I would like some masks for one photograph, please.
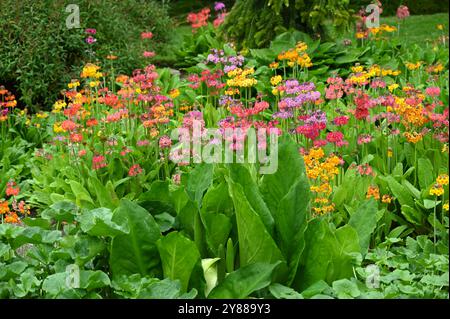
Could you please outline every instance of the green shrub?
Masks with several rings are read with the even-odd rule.
[[[324,26],[330,19],[338,30],[346,29],[349,25],[352,19],[352,11],[348,9],[349,0],[329,0],[325,1],[313,0],[306,1],[302,0],[237,0],[226,19],[223,25],[223,30],[228,37],[239,45],[249,48],[262,47],[267,46],[273,38],[291,28],[297,29],[312,34],[326,36]]]
[[[170,38],[172,24],[165,8],[158,2],[151,0],[120,0],[110,1],[100,0],[54,1],[47,0],[43,1],[24,0],[19,2],[12,0],[4,0],[0,13],[0,77],[2,84],[12,87],[22,103],[35,109],[49,109],[59,93],[70,79],[78,77],[81,66],[88,60],[109,65],[110,61],[106,60],[107,55],[112,54],[118,57],[114,62],[116,72],[130,73],[133,69],[141,67],[150,62],[142,57],[143,50],[160,52],[164,60],[165,48]],[[70,13],[66,11],[66,6],[71,3],[78,5],[80,14],[80,28],[67,29],[66,20]],[[85,41],[86,35],[83,31],[87,28],[95,28],[97,42],[92,45],[94,57],[86,52],[90,47]],[[141,41],[140,34],[144,31],[151,31],[155,35],[151,40]],[[158,61],[155,57],[151,62]]]
[[[213,7],[215,2],[221,2],[225,4],[226,8],[230,9],[235,1],[233,0],[220,0],[222,1],[214,0],[188,0],[178,1],[174,0],[170,1],[164,0],[158,0],[162,3],[168,3],[170,16],[182,18],[188,14],[186,13],[197,11],[205,7]]]

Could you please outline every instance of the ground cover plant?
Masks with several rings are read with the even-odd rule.
[[[379,27],[366,27],[366,13],[357,13],[353,31],[321,38],[293,29],[280,31],[265,45],[246,47],[246,42],[234,43],[225,31],[233,21],[232,9],[219,2],[186,15],[185,33],[172,54],[177,57],[177,70],[158,66],[159,43],[151,29],[142,29],[136,36],[142,60],[135,70],[127,73],[122,60],[102,40],[108,31],[96,26],[74,32],[82,34],[90,51],[76,75],[45,111],[33,112],[32,106],[22,102],[8,80],[0,84],[0,298],[255,298],[262,299],[357,298],[448,298],[448,231],[449,225],[448,126],[449,83],[448,25],[409,15],[407,6],[398,7],[396,17],[383,18]],[[407,19],[418,19],[426,32],[418,39]],[[274,2],[282,11],[284,2]]]

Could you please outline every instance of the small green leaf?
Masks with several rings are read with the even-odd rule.
[[[269,285],[269,289],[270,293],[277,299],[304,299],[302,295],[293,289],[289,287],[287,287],[278,283],[277,283]]]

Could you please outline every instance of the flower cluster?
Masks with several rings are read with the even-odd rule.
[[[17,106],[17,102],[14,95],[3,86],[0,86],[0,122],[5,122],[8,118],[8,113],[10,113],[13,108]]]
[[[219,90],[226,86],[222,81],[222,76],[224,75],[221,70],[217,70],[213,72],[208,69],[202,71],[200,76],[196,74],[193,74],[188,77],[188,81],[190,82],[189,87],[195,89],[199,88],[203,82],[207,88],[212,88],[210,94],[218,94]]]
[[[187,17],[187,22],[189,22],[190,23],[192,28],[192,32],[196,32],[196,30],[204,26],[208,26],[208,20],[210,16],[210,11],[212,11],[208,8],[203,8],[202,10],[197,13],[189,13]]]
[[[303,155],[303,157],[306,169],[306,173],[311,183],[310,189],[314,196],[314,204],[312,208],[316,215],[331,213],[334,209],[334,204],[331,203],[330,196],[332,193],[332,187],[331,183],[339,173],[339,167],[342,163],[342,160],[334,154],[327,156],[322,148],[313,148]]]
[[[280,110],[291,110],[301,108],[304,104],[311,103],[315,103],[319,100],[321,95],[319,91],[315,90],[315,86],[314,83],[310,82],[300,84],[297,80],[286,80],[283,85],[280,85],[275,89],[284,97],[279,101],[278,106]]]
[[[223,70],[225,74],[226,73],[227,73],[234,70],[238,67],[242,66],[244,62],[244,57],[241,55],[225,55],[225,51],[216,49],[211,49],[211,50],[206,59],[206,63],[221,64],[224,66]]]
[[[449,183],[449,176],[446,174],[442,174],[438,176],[435,183],[430,190],[430,195],[434,195],[434,196],[438,197],[443,195],[445,191],[444,190],[444,186],[447,186]]]
[[[96,38],[92,37],[96,34],[97,31],[95,30],[97,29],[89,28],[85,30],[85,32],[88,36],[85,38],[85,42],[90,45],[96,42],[97,41]]]
[[[228,87],[235,87],[242,88],[242,87],[246,88],[251,87],[257,84],[257,80],[251,76],[255,72],[254,68],[247,68],[243,69],[239,68],[235,68],[235,69],[228,72],[227,75],[229,78],[226,83]]]
[[[287,65],[290,67],[299,66],[302,68],[308,68],[313,66],[311,59],[307,53],[305,52],[308,48],[306,43],[299,41],[295,47],[281,53],[277,57],[279,61],[287,61]]]
[[[16,183],[11,179],[6,185],[5,196],[10,198],[11,202],[10,204],[8,200],[0,199],[0,211],[1,221],[7,223],[21,223],[21,217],[19,216],[25,217],[30,214],[30,206],[26,204],[23,200],[18,201],[16,198],[20,193],[20,189]]]

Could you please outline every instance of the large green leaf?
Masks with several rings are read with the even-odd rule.
[[[386,180],[393,194],[402,206],[403,205],[407,205],[411,207],[414,207],[414,202],[413,198],[410,194],[406,187],[397,182],[392,176],[388,176],[387,175]]]
[[[194,298],[197,293],[195,290],[185,294],[182,294],[180,290],[182,286],[178,280],[173,281],[167,278],[163,280],[156,278],[142,277],[137,274],[129,276],[122,276],[113,280],[112,286],[115,290],[115,293],[128,299],[132,298],[147,299],[173,299],[177,298],[190,299]]]
[[[200,208],[202,202],[203,194],[209,187],[212,183],[213,177],[213,165],[204,163],[198,164],[190,171],[186,184],[186,190],[191,199],[195,201]]]
[[[274,220],[272,215],[262,197],[259,191],[258,187],[256,183],[253,179],[248,169],[243,165],[239,164],[229,165],[230,178],[236,183],[240,184],[243,188],[245,196],[255,212],[259,215],[266,228],[271,235],[273,234]]]
[[[152,183],[149,190],[141,195],[139,198],[140,201],[152,201],[171,202],[171,195],[169,191],[169,182],[167,181],[163,181],[157,180]]]
[[[335,254],[332,271],[329,275],[328,279],[330,283],[336,280],[343,278],[350,278],[353,274],[353,265],[356,257],[360,252],[360,247],[358,234],[356,230],[348,224],[339,228],[335,231],[335,235],[338,243],[339,249]]]
[[[369,247],[370,241],[371,236],[376,227],[377,221],[376,215],[377,211],[377,203],[373,198],[360,204],[355,213],[351,215],[349,223],[356,231],[358,233],[361,252],[364,256],[367,252]]]
[[[55,203],[41,213],[41,217],[45,219],[50,219],[48,220],[54,219],[60,222],[62,221],[71,222],[73,221],[78,211],[78,207],[72,202],[63,200],[65,201],[60,201]]]
[[[74,195],[75,195],[76,201],[77,206],[81,207],[92,208],[94,203],[89,193],[79,182],[72,180],[68,182],[70,183],[69,184]]]
[[[202,211],[206,212],[225,213],[233,210],[233,205],[230,197],[228,192],[228,188],[227,184],[223,181],[217,185],[210,187],[206,193],[203,199],[202,206]]]
[[[82,230],[88,234],[92,236],[106,236],[113,237],[120,234],[127,234],[129,231],[128,225],[125,220],[121,220],[116,223],[112,221],[113,214],[111,210],[107,208],[99,208],[92,210],[83,212],[77,217],[77,221],[78,221]]]
[[[178,279],[181,283],[182,291],[186,293],[188,286],[189,280],[196,264],[200,259],[200,254],[195,243],[178,232],[173,232],[158,240],[157,245],[161,258],[164,275],[164,277],[174,280]]]
[[[112,195],[108,190],[100,181],[95,174],[91,174],[91,175],[88,180],[88,182],[90,186],[95,192],[98,203],[103,207],[104,207],[112,209],[116,208],[119,203],[119,202],[116,197],[114,199]]]
[[[433,166],[428,158],[419,158],[418,161],[418,176],[419,184],[421,189],[425,189],[426,188],[432,184],[434,180],[433,171]]]
[[[97,270],[98,271],[86,270],[80,270],[76,272],[78,280],[73,283],[69,281],[71,273],[67,272],[61,272],[48,276],[43,282],[42,289],[47,293],[49,297],[57,297],[61,294],[68,290],[75,289],[84,289],[88,290],[105,287],[110,285],[110,281],[108,277],[104,272]]]
[[[280,202],[278,209],[274,215],[277,239],[277,242],[288,263],[289,271],[289,279],[288,284],[291,283],[295,276],[300,258],[305,245],[304,240],[304,232],[306,228],[306,211],[309,201],[309,185],[305,175],[303,174],[291,188],[289,192],[283,198]]]
[[[15,249],[25,244],[49,244],[53,245],[56,242],[61,238],[61,232],[54,230],[46,230],[39,227],[17,227],[17,232],[13,233],[14,239],[10,243],[12,248]]]
[[[156,246],[156,242],[161,236],[158,225],[150,214],[144,209],[138,205],[128,200],[123,199],[118,207],[114,212],[112,222],[127,220],[130,233],[117,236],[113,238],[111,246],[111,251],[109,263],[114,276],[127,275],[138,273],[142,275],[147,275],[158,269],[160,261],[159,255]]]
[[[277,171],[273,174],[264,175],[260,189],[264,199],[270,211],[273,215],[278,209],[280,202],[289,191],[291,188],[304,173],[304,164],[299,154],[298,149],[295,143],[293,143],[289,136],[283,136],[280,141],[278,153],[278,166]]]
[[[337,230],[333,230],[325,219],[316,219],[309,223],[308,227],[305,233],[305,248],[302,255],[300,264],[294,284],[294,288],[300,291],[307,288],[318,281],[323,280],[330,284],[336,280],[352,276],[352,271],[353,253],[359,253],[360,247],[357,233],[351,226],[347,225]]]
[[[274,264],[262,263],[254,263],[243,267],[229,274],[220,285],[214,288],[208,296],[208,298],[215,299],[241,299],[249,297],[254,292],[270,285],[272,281],[272,276],[274,269],[280,264],[278,262]]]
[[[245,196],[242,186],[229,180],[229,191],[235,206],[239,245],[240,265],[245,266],[257,262],[274,263],[284,259],[279,249],[265,227],[258,214],[252,208]]]
[[[76,235],[67,235],[62,238],[59,242],[60,248],[51,252],[50,258],[57,261],[62,255],[69,254],[72,259],[80,266],[85,264],[90,261],[95,257],[104,253],[106,247],[104,239],[86,235],[78,234]]]
[[[407,221],[418,226],[422,225],[423,217],[424,217],[422,213],[420,211],[413,207],[411,207],[407,205],[402,205],[401,208],[401,213],[405,218]]]
[[[203,223],[205,227],[205,235],[208,246],[215,255],[217,255],[220,245],[225,246],[231,230],[232,226],[230,218],[224,214],[208,212],[201,212]]]

